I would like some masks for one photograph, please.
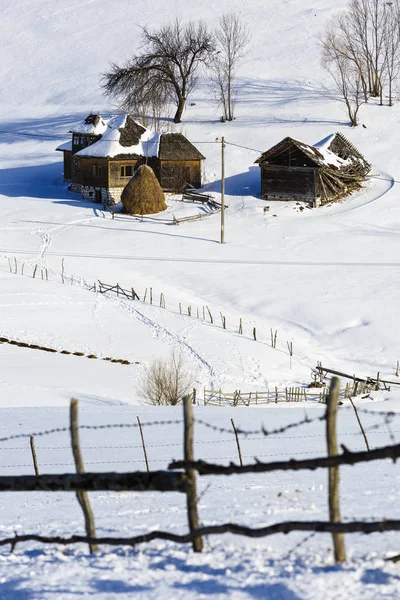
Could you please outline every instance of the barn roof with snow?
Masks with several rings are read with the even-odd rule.
[[[76,156],[82,157],[105,158],[127,158],[156,157],[158,154],[160,133],[148,130],[136,121],[129,115],[118,115],[108,120],[107,125],[107,129],[99,140],[76,153]]]
[[[71,129],[70,133],[98,136],[103,134],[107,128],[107,119],[105,119],[98,114],[90,113],[86,118]]]
[[[347,138],[340,133],[330,135],[313,146],[290,137],[287,137],[261,155],[256,162],[261,167],[261,176],[262,198],[308,199],[314,202],[318,200],[322,203],[340,198],[361,187],[362,182],[370,170],[371,166],[362,155]]]

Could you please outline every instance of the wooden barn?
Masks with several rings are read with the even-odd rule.
[[[297,200],[307,201],[316,206],[341,198],[360,188],[370,170],[371,166],[357,149],[341,133],[336,133],[311,146],[293,138],[287,137],[261,155],[256,162],[260,167],[261,175],[261,195],[262,199]]]
[[[79,192],[84,198],[105,203],[119,203],[123,189],[141,165],[146,164],[152,168],[164,191],[180,192],[189,187],[199,188],[202,184],[202,162],[205,158],[184,135],[176,133],[161,133],[148,130],[129,115],[119,115],[106,120],[97,115],[92,115],[71,131],[73,140],[56,149],[64,152],[64,179],[71,182],[71,190]]]

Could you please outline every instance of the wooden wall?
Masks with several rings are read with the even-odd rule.
[[[305,167],[316,168],[316,164],[304,153],[300,149],[293,145],[280,153],[267,159],[269,164],[285,166],[300,167]]]
[[[90,187],[111,189],[116,188],[124,188],[131,176],[121,176],[121,166],[133,166],[133,174],[141,165],[146,163],[146,159],[118,159],[96,158],[86,158],[72,157],[72,182]],[[183,184],[189,184],[196,188],[200,188],[202,184],[201,169],[201,161],[161,161],[157,158],[148,158],[147,163],[153,170],[163,189],[174,191],[180,189]],[[93,166],[103,166],[103,177],[95,177],[93,173]],[[76,170],[74,163],[79,160],[80,164],[80,170]]]
[[[72,152],[70,151],[63,151],[63,155],[64,175],[64,181],[71,181],[72,177]]]
[[[317,193],[315,181],[316,168],[310,168],[290,167],[271,165],[267,165],[261,165],[261,196],[263,199],[269,196],[287,196],[289,198],[297,197],[309,200],[313,200]]]
[[[124,188],[127,183],[130,180],[131,176],[121,176],[121,166],[133,166],[133,172],[135,172],[144,161],[141,159],[114,159],[108,161],[109,167],[109,188]]]
[[[109,187],[108,182],[108,160],[105,158],[87,158],[73,157],[72,162],[72,180],[74,183],[78,183],[84,186],[99,188],[105,188]],[[101,176],[94,174],[93,166],[102,167],[102,172]],[[76,170],[75,163],[78,160],[80,164],[80,170]]]
[[[196,188],[200,188],[202,185],[201,168],[201,161],[168,161],[162,160],[160,168],[160,183],[164,190],[179,190],[184,183],[189,184]]]

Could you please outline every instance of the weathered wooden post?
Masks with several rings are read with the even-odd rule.
[[[145,460],[147,472],[149,472],[149,466],[147,454],[142,427],[139,417],[138,415],[137,417],[141,438],[142,444]]]
[[[238,453],[239,458],[240,466],[244,466],[243,465],[241,450],[238,434],[235,424],[233,419],[231,417],[231,422],[235,435]]]
[[[195,470],[186,468],[187,484],[187,505],[189,528],[190,532],[196,531],[199,527],[199,521],[197,507],[197,497],[196,474]],[[191,396],[188,395],[183,398],[184,416],[184,461],[194,461],[193,441],[194,437],[194,423]],[[202,552],[203,546],[203,541],[202,537],[198,537],[193,540],[192,545],[194,552]]]
[[[338,377],[333,377],[331,383],[327,399],[326,426],[326,432],[328,456],[334,456],[338,455],[337,435],[337,414],[338,402],[340,391],[340,381]],[[329,513],[331,523],[340,523],[340,506],[339,487],[340,479],[339,466],[329,468],[328,482],[329,486]],[[334,549],[334,557],[336,563],[343,563],[346,559],[346,554],[343,534],[339,533],[332,533]]]
[[[36,452],[34,438],[33,436],[30,436],[30,444],[33,462],[35,474],[37,476],[39,476],[39,470],[38,465]]]
[[[358,424],[359,424],[361,432],[364,438],[365,443],[368,451],[370,451],[370,448],[367,436],[366,435],[364,428],[361,421],[356,407],[351,397],[349,397],[350,402],[354,410]]]
[[[78,426],[78,401],[75,399],[71,399],[70,408],[70,429],[72,450],[77,473],[81,474],[84,473],[84,466],[80,448]],[[88,495],[86,491],[79,491],[75,493],[84,514],[86,533],[88,537],[96,537],[94,518],[93,512],[89,500]],[[94,544],[89,544],[90,553],[94,553],[98,550],[98,546]]]

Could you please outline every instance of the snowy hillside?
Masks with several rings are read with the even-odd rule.
[[[0,398],[3,437],[64,422],[70,397],[78,398],[87,420],[152,419],[157,410],[144,405],[137,386],[145,367],[155,358],[167,358],[175,348],[183,355],[194,376],[196,388],[251,391],[308,384],[317,360],[338,371],[393,378],[399,354],[398,315],[400,210],[398,188],[400,165],[397,154],[400,103],[391,108],[373,103],[360,109],[361,127],[351,129],[343,106],[332,99],[332,82],[320,66],[319,37],[330,15],[347,4],[342,0],[196,1],[78,0],[17,0],[2,7],[0,38],[0,337],[54,348],[55,354],[0,343]],[[58,144],[69,139],[71,127],[93,110],[110,116],[117,109],[102,93],[99,80],[111,61],[121,62],[139,47],[141,25],[157,26],[175,17],[185,21],[202,19],[212,27],[227,10],[238,12],[251,32],[250,51],[239,71],[240,89],[235,122],[223,124],[204,78],[192,96],[178,131],[188,136],[205,156],[205,189],[220,200],[220,137],[226,137],[226,245],[219,244],[220,215],[178,225],[112,215],[65,188]],[[99,558],[87,558],[85,548],[66,551],[18,548],[11,558],[5,548],[0,556],[0,600],[45,600],[52,597],[68,600],[81,593],[68,587],[75,576],[86,584],[81,588],[102,600],[136,596],[146,598],[214,597],[290,599],[347,598],[349,585],[354,599],[396,598],[397,569],[382,563],[384,555],[399,550],[395,535],[384,535],[376,545],[357,534],[349,542],[352,565],[331,571],[328,538],[314,537],[311,546],[302,546],[295,576],[289,575],[292,562],[277,563],[302,536],[256,542],[257,552],[239,538],[211,545],[209,558],[194,558],[184,549],[158,544],[138,552],[105,550]],[[374,166],[366,187],[342,202],[311,210],[294,203],[268,202],[260,201],[260,172],[254,161],[264,151],[288,135],[312,144],[339,130],[345,134]],[[242,521],[247,514],[249,524],[291,518],[290,513],[312,512],[312,518],[326,518],[324,472],[297,479],[280,473],[265,486],[254,479],[214,481],[204,500],[203,522]],[[140,520],[140,530],[183,527],[182,502],[161,500],[156,494],[94,494],[100,532],[127,527],[127,519],[109,520],[109,508]],[[57,511],[67,510],[60,534],[79,530],[82,521],[66,509],[62,494],[35,495],[35,517],[28,514],[26,495],[3,494],[0,501],[6,516],[0,526],[0,539],[16,529],[57,533]],[[360,510],[362,517],[396,517],[393,507],[399,492],[398,466],[388,463],[360,470],[366,491],[360,501],[347,470],[344,485],[348,519]],[[232,415],[249,427],[258,427],[268,418],[270,428],[295,419],[304,409],[287,405],[281,409],[198,409],[211,421],[228,423]],[[324,446],[312,436],[322,433],[311,426],[306,431],[307,442],[281,440],[262,449],[258,443],[249,444],[244,455],[249,462],[255,455],[324,454]],[[25,450],[17,443],[0,454],[0,474],[32,472]],[[103,471],[110,460],[141,461],[141,456],[118,451],[120,440],[114,431],[108,457],[100,449],[86,459]],[[89,290],[97,280],[135,290],[146,302],[107,297]],[[201,434],[198,457],[236,460],[229,448]],[[72,469],[58,439],[39,458],[51,470]],[[370,406],[398,411],[396,392],[376,394]],[[187,215],[188,208],[170,197],[167,216]],[[384,423],[372,440],[375,446],[391,442]],[[179,427],[171,433],[160,432],[161,444],[182,440]],[[358,436],[356,425],[346,414],[342,434]],[[154,455],[158,468],[165,468],[169,459],[180,457],[174,453]],[[98,360],[59,354],[63,350],[98,356]],[[128,360],[129,366],[101,361],[108,356]],[[30,572],[38,570],[34,591],[29,588]],[[277,330],[277,348],[271,348],[270,329]],[[123,570],[142,569],[146,576],[134,571],[131,582]],[[353,450],[362,448],[360,437],[353,437]],[[382,483],[381,499],[370,499]],[[49,503],[52,507],[50,526],[46,515]],[[287,343],[294,343],[291,362]],[[161,292],[167,307],[158,306]],[[240,547],[246,556],[239,567]],[[55,566],[50,585],[45,582]],[[206,306],[215,318],[211,324]],[[150,287],[155,299],[149,304]],[[208,443],[211,454],[202,453]]]

